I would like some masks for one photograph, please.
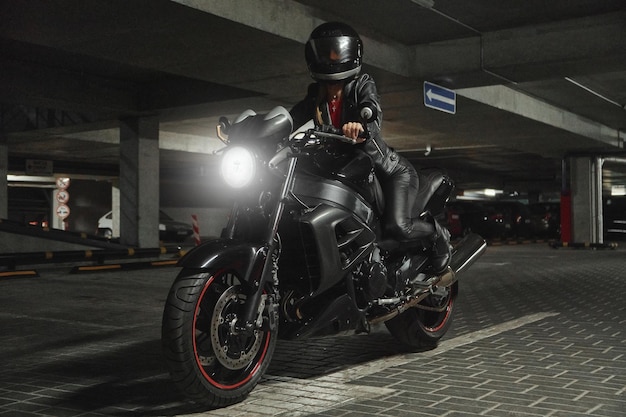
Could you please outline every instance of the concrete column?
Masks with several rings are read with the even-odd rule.
[[[602,216],[602,162],[601,158],[591,157],[571,157],[570,162],[572,208],[571,206],[572,226],[572,242],[603,243]]]
[[[159,121],[157,116],[124,119],[120,121],[120,243],[140,247],[159,247]]]
[[[8,219],[8,187],[7,183],[8,167],[8,146],[4,137],[0,137],[0,219]]]

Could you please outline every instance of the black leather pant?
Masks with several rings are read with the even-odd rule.
[[[417,217],[421,213],[413,213],[414,205],[419,186],[419,179],[417,173],[413,167],[400,163],[394,170],[393,174],[386,179],[383,184],[383,189],[386,204],[385,211],[385,223],[387,233],[391,233],[396,239],[407,240],[433,238],[436,230],[434,225],[430,222],[422,220]]]

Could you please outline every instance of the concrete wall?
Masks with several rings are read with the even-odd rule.
[[[0,253],[14,253],[37,252],[81,250],[94,249],[102,249],[92,246],[74,243],[62,242],[49,239],[23,235],[2,231],[0,231]]]

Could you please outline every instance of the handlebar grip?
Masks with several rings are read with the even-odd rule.
[[[340,136],[344,135],[343,134],[342,130],[332,125],[322,125],[318,128],[317,132],[325,133]]]
[[[351,143],[352,141],[353,140],[341,134],[319,131],[315,131],[314,135],[320,138],[331,140],[333,140],[346,143]]]
[[[331,125],[323,125],[318,128],[317,133],[321,133],[325,134],[334,135],[333,138],[340,141],[348,143],[355,142],[349,138],[344,135],[342,129],[335,127]],[[359,133],[358,137],[361,138],[368,139],[370,136],[366,125],[364,125],[364,130]],[[368,109],[371,113],[371,109],[368,108],[364,108],[363,110]],[[324,137],[331,138],[330,136],[326,136]]]

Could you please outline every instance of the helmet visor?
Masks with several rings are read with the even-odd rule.
[[[334,65],[353,61],[359,57],[359,44],[353,37],[345,36],[340,36],[338,37],[316,39],[311,39],[309,42],[316,63],[323,65]]]

